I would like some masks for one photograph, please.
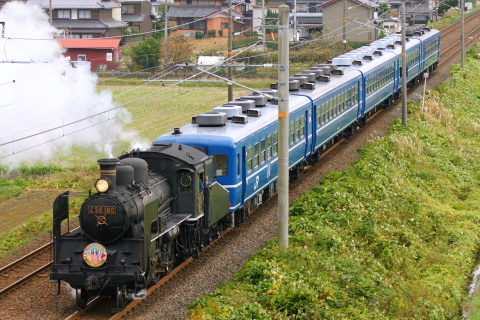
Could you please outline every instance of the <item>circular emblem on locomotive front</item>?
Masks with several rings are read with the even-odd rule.
[[[92,243],[88,245],[84,248],[83,254],[83,258],[86,263],[90,266],[93,267],[98,267],[103,265],[106,261],[107,257],[107,253],[106,248],[102,245],[98,243]]]

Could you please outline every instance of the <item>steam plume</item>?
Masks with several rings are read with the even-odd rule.
[[[72,145],[91,146],[104,153],[106,157],[111,157],[112,146],[122,141],[140,141],[135,132],[125,130],[124,126],[131,121],[130,113],[125,109],[113,105],[111,92],[96,93],[97,76],[90,72],[90,66],[86,64],[73,66],[62,54],[63,50],[53,37],[57,30],[50,25],[46,13],[40,8],[15,1],[6,3],[0,11],[0,22],[4,22],[4,37],[0,39],[0,164],[14,167],[21,162],[44,161],[51,159],[59,150],[68,151]],[[144,140],[135,144],[145,144]]]

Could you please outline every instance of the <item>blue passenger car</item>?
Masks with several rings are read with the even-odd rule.
[[[321,64],[289,78],[289,165],[291,181],[295,180],[306,165],[318,162],[321,152],[341,138],[350,136],[358,127],[366,123],[368,117],[381,107],[386,107],[398,98],[401,86],[401,43],[399,35],[393,35],[335,58],[329,64]],[[276,102],[276,84],[272,84],[272,88],[258,91],[214,108],[211,112],[200,114],[193,118],[191,123],[157,138],[154,143],[178,143],[197,147],[214,156],[217,170],[217,181],[229,191],[230,211],[236,222],[240,221],[260,204],[277,191],[278,165],[278,106]],[[414,26],[409,30],[410,34],[406,47],[408,77],[407,82],[414,84],[423,78],[423,74],[437,69],[440,50],[440,32],[419,26]]]

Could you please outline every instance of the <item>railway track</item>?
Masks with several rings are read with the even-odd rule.
[[[52,263],[52,243],[48,243],[40,248],[0,269],[0,298],[9,294],[27,282],[34,277],[47,271]],[[442,30],[442,53],[440,67],[446,67],[445,63],[449,62],[460,53],[460,22]],[[480,17],[480,12],[478,11],[465,18],[466,28],[465,43],[467,47],[477,40],[480,33],[480,27],[476,22]],[[153,291],[162,286],[190,264],[192,260],[187,260],[166,277],[153,287],[149,289],[149,295]],[[130,305],[121,312],[113,316],[111,319],[118,319],[122,317],[144,300],[134,300]],[[66,319],[89,318],[85,311],[78,311]],[[458,32],[458,41],[452,43],[446,40],[448,36],[453,36]],[[86,311],[103,301],[99,299],[91,302],[88,306]],[[334,148],[331,148],[321,156],[322,158],[328,154]],[[341,144],[340,140],[335,146]]]
[[[145,298],[134,300],[132,301],[122,310],[110,317],[109,320],[115,320],[123,318],[125,316],[132,310],[139,305],[150,295],[156,290],[172,279],[174,277],[191,263],[194,261],[194,258],[190,257],[182,263],[175,268],[167,275],[159,280],[159,282],[150,287],[147,291],[147,294]],[[89,312],[106,299],[107,297],[101,296],[96,298],[88,303],[86,308],[76,311],[64,320],[71,320],[83,318],[89,318]],[[214,246],[234,228],[228,228],[202,252],[199,254],[202,255],[210,250]]]
[[[52,255],[53,242],[50,242],[35,250],[15,261],[5,266],[0,269],[0,298],[5,295],[13,291],[24,284],[31,279],[39,274],[48,271],[53,262]]]
[[[458,41],[442,41],[441,46],[441,58],[438,66],[442,66],[451,62],[453,57],[454,59],[461,54],[461,21],[458,22],[447,27],[442,29],[441,33],[442,39],[451,37],[458,36]],[[465,17],[465,45],[467,49],[480,40],[480,25],[477,23],[480,19],[480,10]]]

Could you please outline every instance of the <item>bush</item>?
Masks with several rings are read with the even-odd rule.
[[[223,29],[219,29],[218,32],[219,37],[223,37]]]
[[[195,38],[198,39],[203,39],[204,37],[204,33],[199,31],[196,31],[195,34]]]
[[[207,31],[208,37],[212,38],[216,37],[216,30],[209,30]]]

